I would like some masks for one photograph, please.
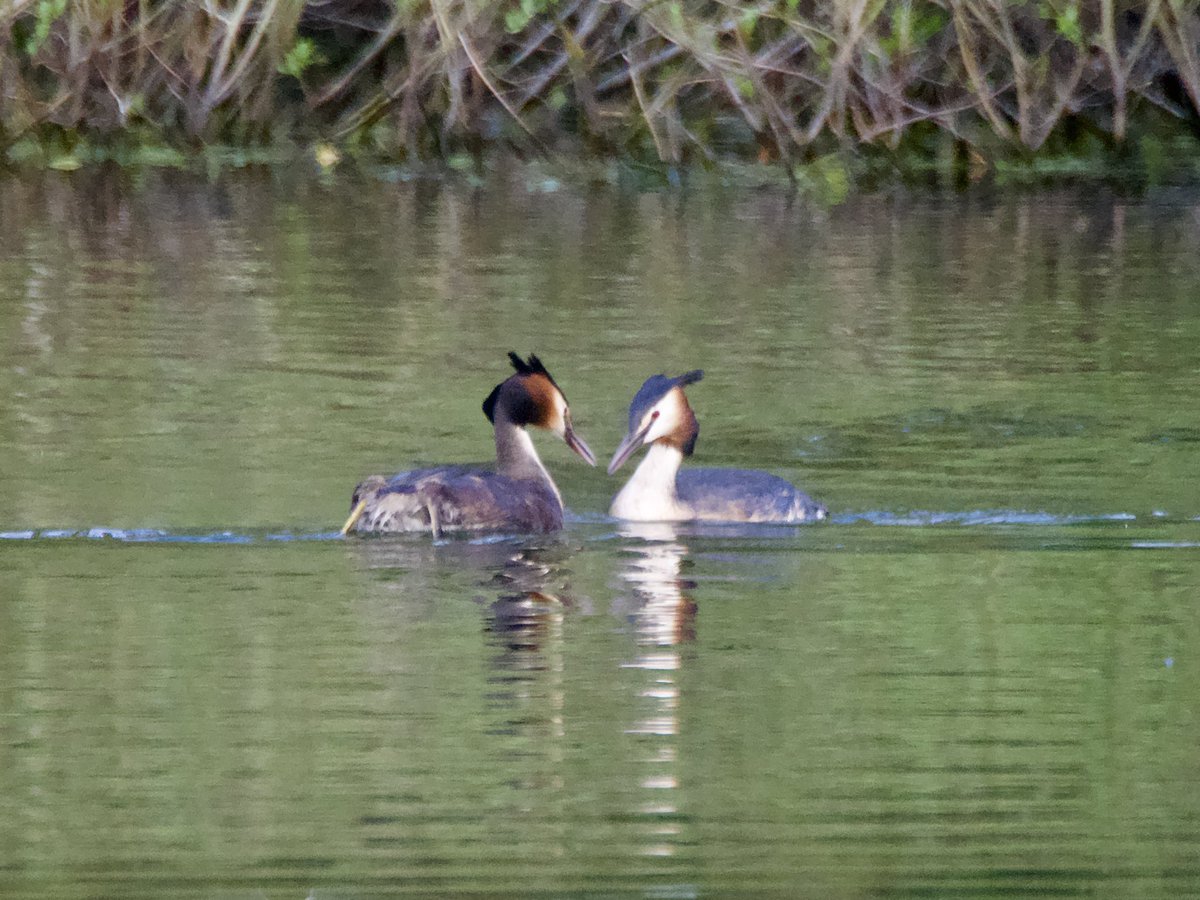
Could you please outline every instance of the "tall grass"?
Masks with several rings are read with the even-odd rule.
[[[928,154],[949,143],[962,158],[1026,157],[1054,144],[1088,139],[1119,150],[1135,126],[1144,131],[1194,133],[1200,120],[1200,19],[1196,0],[1045,0],[1017,3],[1001,0],[761,0],[739,3],[672,0],[11,0],[0,8],[0,148],[73,142],[255,145],[318,139],[388,157],[412,160],[503,146],[534,154],[561,145],[676,163],[734,154],[790,162],[851,144]]]

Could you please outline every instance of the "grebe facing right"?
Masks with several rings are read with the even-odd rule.
[[[540,459],[525,426],[536,426],[552,431],[589,464],[595,465],[595,458],[585,442],[574,431],[566,398],[537,356],[531,354],[527,362],[509,352],[516,373],[497,386],[483,402],[483,411],[494,426],[496,469],[457,465],[441,466],[399,473],[389,478],[377,475],[368,477],[355,488],[351,503],[352,511],[341,532],[392,532],[425,531],[437,536],[444,531],[484,531],[549,532],[563,527],[563,505],[559,491]]]
[[[656,374],[645,381],[630,405],[629,429],[608,466],[610,476],[643,445],[650,445],[647,455],[611,503],[610,514],[617,518],[635,521],[700,521],[758,523],[796,523],[826,519],[827,507],[803,493],[786,480],[762,471],[714,468],[680,470],[683,459],[692,454],[700,427],[682,389],[702,379],[703,371],[695,370],[674,378]]]

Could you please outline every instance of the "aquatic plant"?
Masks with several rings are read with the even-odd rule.
[[[969,175],[1058,155],[1128,159],[1147,147],[1183,140],[1192,159],[1200,110],[1200,21],[1195,0],[1046,0],[1021,4],[993,0],[759,0],[750,3],[653,0],[205,0],[196,3],[126,0],[9,0],[0,13],[0,144],[9,159],[71,160],[119,148],[192,147],[221,143],[247,147],[315,143],[399,161],[480,157],[489,149],[508,148],[529,156],[562,147],[673,165],[731,157],[778,161],[796,178],[810,177],[812,162],[834,152],[916,161]]]

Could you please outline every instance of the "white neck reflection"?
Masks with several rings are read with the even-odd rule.
[[[625,732],[638,737],[644,750],[639,775],[640,799],[633,812],[642,823],[643,843],[640,850],[646,856],[670,857],[686,843],[679,807],[679,754],[677,744],[681,699],[678,676],[683,661],[677,645],[693,639],[696,605],[687,592],[694,586],[680,576],[689,551],[672,523],[656,522],[647,523],[623,522],[618,533],[630,542],[624,547],[629,559],[619,575],[634,596],[624,599],[626,617],[634,624],[641,652],[623,667],[642,671],[645,676],[639,684],[641,715]]]
[[[619,528],[619,534],[636,542],[624,547],[630,558],[620,576],[633,590],[634,596],[630,616],[635,625],[640,643],[669,648],[694,638],[695,604],[687,592],[694,586],[680,576],[688,551],[687,546],[680,542],[677,526],[669,522],[623,522]]]

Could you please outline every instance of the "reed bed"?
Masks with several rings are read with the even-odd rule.
[[[1148,141],[1194,140],[1200,118],[1200,19],[1196,0],[1010,2],[1006,0],[762,0],[744,3],[679,0],[78,0],[9,0],[0,10],[0,149],[15,159],[20,148],[164,147],[179,151],[215,144],[249,147],[322,142],[339,149],[407,162],[504,148],[528,155],[570,150],[678,165],[732,157],[795,164],[841,149],[953,162],[964,168],[1061,152],[1121,154]]]

